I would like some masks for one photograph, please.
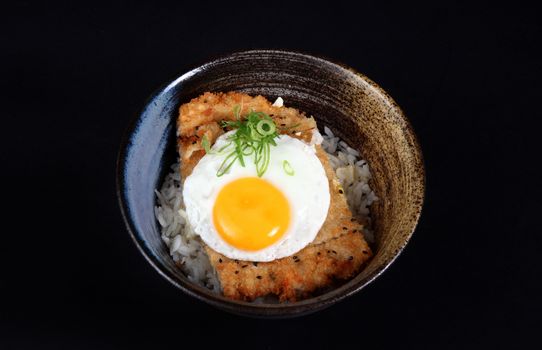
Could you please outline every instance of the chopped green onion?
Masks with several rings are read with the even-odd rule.
[[[293,176],[295,174],[294,170],[291,166],[289,162],[286,160],[284,160],[283,163],[283,168],[286,174],[290,176]]]
[[[232,152],[225,158],[218,170],[216,175],[219,177],[223,175],[228,172],[231,167],[235,162],[235,161],[237,158],[235,152]],[[229,163],[227,163],[228,161],[229,159]]]
[[[208,139],[206,135],[204,133],[202,140],[202,145],[204,149],[207,154],[211,153],[210,144]]]
[[[239,139],[235,139],[234,141],[236,146],[236,150],[235,151],[239,160],[239,161],[244,168],[245,166],[245,165],[243,157],[243,153],[241,145],[241,141]]]
[[[257,175],[261,178],[269,166],[270,160],[271,146],[277,146],[275,139],[279,136],[276,125],[271,117],[265,113],[252,111],[247,114],[245,119],[241,121],[240,108],[238,105],[233,108],[233,114],[236,119],[235,121],[223,121],[220,123],[221,127],[226,128],[236,129],[235,133],[228,137],[229,142],[225,146],[221,147],[217,154],[222,154],[226,149],[228,153],[217,171],[217,176],[221,176],[227,173],[237,159],[242,166],[245,166],[245,162],[244,157],[253,156],[254,162],[256,166]],[[204,136],[202,144],[207,153],[211,153],[210,147],[208,139]],[[233,151],[228,147],[233,145]]]
[[[275,124],[273,121],[265,120],[261,120],[256,124],[256,128],[258,132],[258,133],[264,136],[272,135],[275,131],[276,129]]]
[[[233,115],[237,118],[235,119],[240,120],[240,107],[239,105],[235,105],[233,109]]]
[[[226,144],[220,148],[217,152],[217,154],[222,154],[224,150],[225,150],[233,144],[230,142]]]

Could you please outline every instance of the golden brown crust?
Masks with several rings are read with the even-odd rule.
[[[269,262],[254,263],[229,259],[207,247],[205,247],[212,264],[218,273],[224,295],[232,299],[252,301],[256,298],[270,294],[278,295],[280,301],[294,301],[308,297],[313,292],[331,285],[337,280],[343,280],[353,277],[359,270],[360,266],[370,258],[371,251],[360,232],[349,232],[319,245],[310,245],[292,256]]]
[[[244,300],[252,300],[270,294],[277,295],[281,301],[294,301],[308,296],[315,291],[326,287],[336,280],[343,280],[352,277],[371,256],[372,252],[361,234],[362,226],[353,219],[344,194],[334,171],[330,165],[326,154],[320,146],[316,146],[318,157],[323,165],[329,180],[330,196],[330,207],[325,221],[317,236],[313,242],[293,256],[269,262],[256,263],[232,260],[206,246],[206,250],[212,265],[216,270],[225,296],[233,299]],[[232,92],[215,94],[208,92],[181,106],[178,122],[178,146],[181,157],[181,175],[183,179],[190,175],[194,167],[204,154],[201,139],[205,134],[212,145],[223,132],[219,125],[220,120],[234,120],[232,110],[235,105],[242,106],[241,115],[244,116],[252,110],[266,113],[271,116],[282,131],[307,142],[312,138],[312,133],[316,126],[314,119],[308,117],[293,108],[275,107],[262,96],[252,97],[248,95]],[[287,128],[293,125],[297,127]]]

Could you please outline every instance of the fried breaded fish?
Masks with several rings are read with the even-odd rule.
[[[330,165],[325,151],[317,145],[317,155],[322,163],[329,181],[330,197],[330,207],[325,221],[314,241],[293,256],[269,262],[249,262],[230,259],[206,246],[205,248],[212,266],[216,269],[224,295],[233,299],[250,301],[270,294],[278,296],[280,301],[295,301],[309,296],[314,292],[327,287],[340,280],[345,280],[355,275],[372,254],[361,232],[362,226],[353,218],[342,189],[334,171]],[[190,175],[194,167],[205,154],[201,141],[204,135],[212,144],[224,132],[219,124],[221,120],[231,120],[235,118],[232,112],[235,105],[240,106],[240,115],[244,116],[253,110],[269,114],[281,131],[306,142],[311,140],[316,124],[313,118],[308,118],[302,113],[292,108],[273,106],[268,100],[261,96],[252,97],[248,95],[234,92],[222,93],[207,93],[180,106],[177,129],[178,141],[178,149],[181,161],[181,175],[183,179]]]

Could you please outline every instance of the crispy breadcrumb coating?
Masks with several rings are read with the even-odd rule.
[[[372,253],[362,234],[362,225],[355,221],[347,203],[346,198],[335,173],[330,165],[326,154],[320,146],[316,146],[317,155],[322,163],[329,181],[330,195],[330,207],[325,221],[314,241],[295,255],[269,262],[260,263],[232,260],[206,246],[205,248],[212,265],[216,270],[225,296],[233,299],[250,301],[270,294],[278,296],[280,301],[294,301],[309,297],[314,292],[333,285],[337,281],[351,279],[371,257]],[[219,124],[221,120],[234,120],[233,111],[234,106],[239,105],[242,118],[252,110],[269,114],[274,120],[281,132],[309,143],[316,126],[315,120],[292,108],[273,106],[268,100],[261,96],[254,97],[236,92],[220,93],[206,93],[181,106],[177,124],[178,146],[181,162],[181,175],[183,179],[190,175],[194,167],[205,154],[201,141],[204,134],[212,145],[224,131]]]

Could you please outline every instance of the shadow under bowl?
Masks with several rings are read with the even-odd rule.
[[[140,251],[157,271],[174,285],[187,294],[229,312],[257,317],[280,318],[297,316],[323,309],[361,290],[384,271],[402,251],[413,233],[421,213],[424,198],[425,178],[421,151],[410,124],[393,99],[371,80],[350,68],[317,57],[295,52],[268,50],[255,50],[236,53],[213,60],[184,74],[151,96],[142,111],[129,127],[122,141],[117,164],[117,192],[121,208],[128,230]],[[189,281],[175,264],[160,237],[160,229],[154,215],[155,197],[154,190],[160,187],[161,182],[176,158],[175,124],[180,105],[207,91],[224,92],[233,90],[253,95],[263,95],[271,101],[280,96],[289,107],[294,107],[315,117],[320,128],[327,126],[339,137],[358,150],[368,162],[373,176],[371,185],[380,200],[372,204],[371,211],[375,233],[374,257],[358,275],[338,288],[316,297],[293,303],[271,304],[258,304],[227,299]]]

